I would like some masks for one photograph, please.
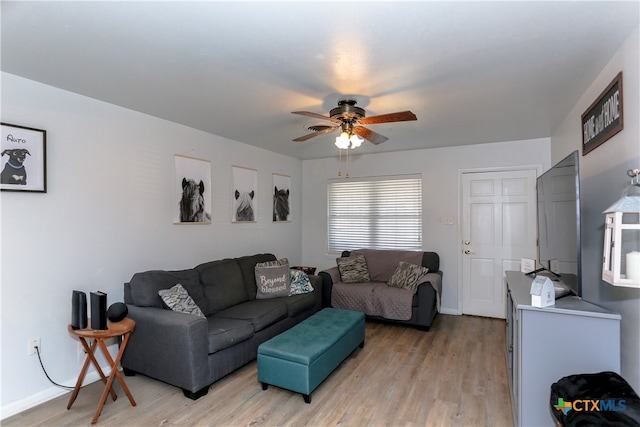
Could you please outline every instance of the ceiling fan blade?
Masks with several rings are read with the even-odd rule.
[[[329,121],[340,124],[341,120],[315,113],[306,111],[295,111],[291,113],[315,118],[324,120]]]
[[[364,127],[360,126],[353,127],[353,132],[365,139],[376,145],[380,144],[388,140],[388,138],[382,135]]]
[[[401,111],[403,112],[398,112],[363,118],[357,121],[360,124],[373,124],[395,122],[406,121],[410,121],[417,120],[416,115],[410,111]]]
[[[293,139],[293,141],[300,142],[305,141],[314,137],[327,133],[331,132],[341,127],[339,126],[333,126],[335,127],[330,127],[299,137],[295,139]]]

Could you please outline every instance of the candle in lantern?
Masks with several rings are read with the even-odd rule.
[[[632,280],[636,281],[640,280],[640,252],[633,251],[626,254],[626,277],[628,280]]]

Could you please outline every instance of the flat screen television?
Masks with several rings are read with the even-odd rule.
[[[537,178],[537,216],[538,262],[541,267],[536,273],[544,272],[555,281],[556,297],[569,293],[582,297],[581,275],[581,240],[579,157],[577,150],[566,157]]]

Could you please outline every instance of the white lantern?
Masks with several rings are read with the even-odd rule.
[[[602,279],[612,285],[619,286],[640,288],[640,185],[638,181],[640,173],[639,169],[627,171],[632,178],[631,184],[625,190],[622,197],[605,211],[605,226]]]

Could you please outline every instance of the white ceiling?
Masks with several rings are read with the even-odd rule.
[[[315,2],[221,2],[213,1],[55,2],[1,1],[1,70],[198,129],[301,159],[337,156],[333,132],[302,142],[291,142],[321,120],[290,114],[299,109],[326,115],[343,97],[355,98],[370,116],[411,109],[418,121],[368,126],[390,140],[378,146],[366,142],[358,151],[372,153],[548,137],[639,21],[639,1],[505,2],[369,2],[365,1]]]

